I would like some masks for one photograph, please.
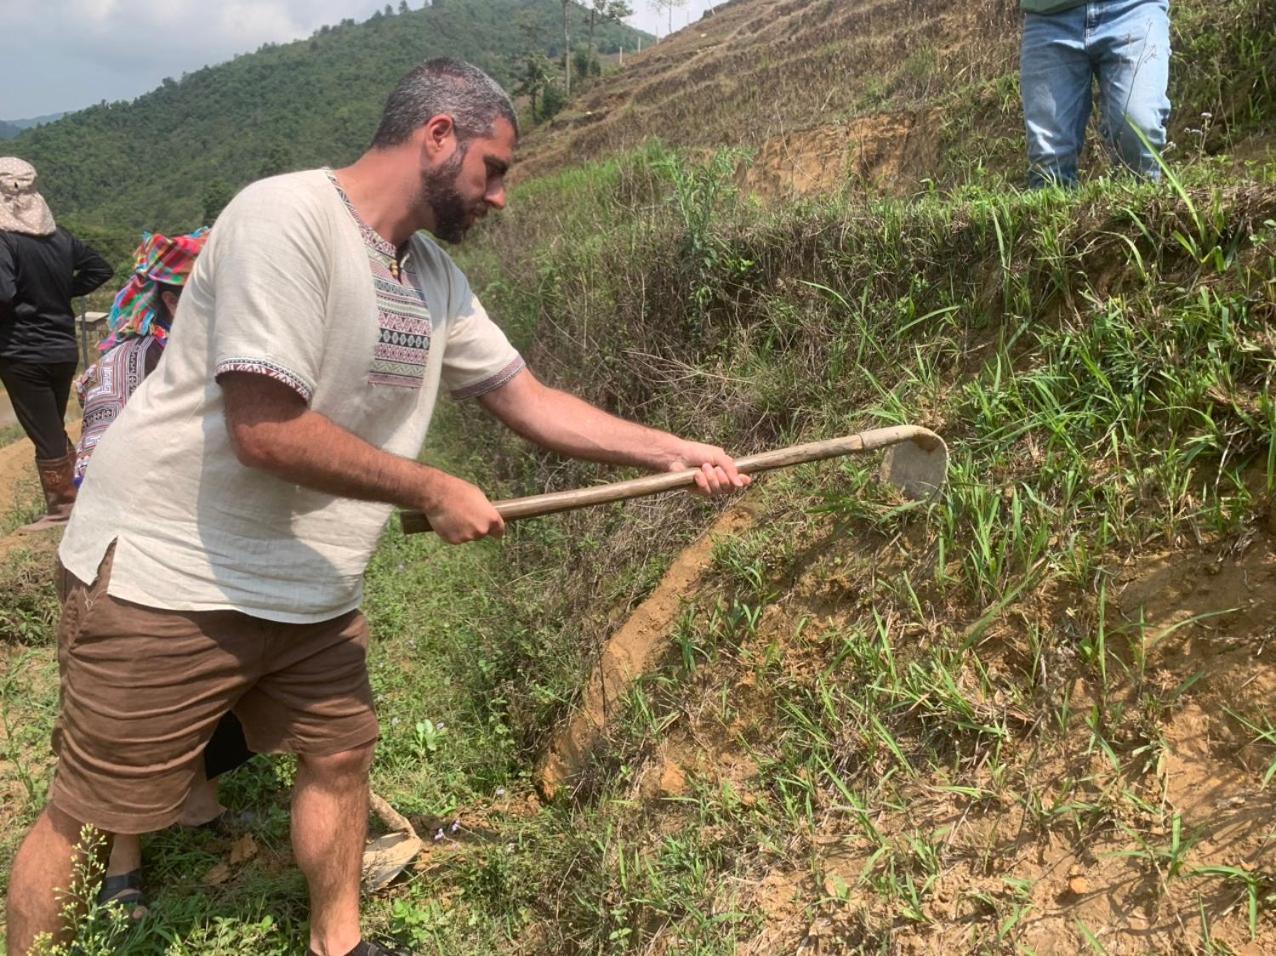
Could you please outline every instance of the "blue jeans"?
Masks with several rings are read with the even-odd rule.
[[[1166,94],[1169,73],[1170,45],[1168,0],[1097,0],[1054,14],[1025,14],[1021,54],[1021,87],[1028,148],[1030,188],[1053,183],[1076,184],[1077,166],[1092,106],[1092,83],[1097,77],[1101,110],[1101,136],[1117,160],[1137,175],[1155,179],[1161,174],[1152,150],[1134,133],[1137,127],[1157,152],[1164,148],[1170,104]]]

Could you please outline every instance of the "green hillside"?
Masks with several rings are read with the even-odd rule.
[[[118,260],[126,255],[141,228],[189,229],[205,222],[205,205],[216,207],[236,189],[257,177],[296,168],[349,162],[366,146],[391,85],[410,67],[430,57],[445,55],[467,58],[509,86],[518,59],[534,49],[556,57],[562,48],[562,6],[554,0],[450,0],[432,6],[319,29],[310,39],[283,45],[268,44],[253,53],[173,79],[131,102],[103,103],[20,135],[6,149],[36,164],[47,196],[57,215]],[[652,38],[619,23],[598,28],[598,46],[604,52],[648,42]],[[585,11],[574,7],[573,37],[585,36]]]

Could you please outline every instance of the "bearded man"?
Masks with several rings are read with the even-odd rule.
[[[222,213],[185,289],[163,364],[146,379],[98,446],[59,553],[72,580],[60,623],[61,706],[54,742],[58,760],[48,804],[15,857],[8,898],[8,953],[27,953],[39,933],[63,934],[56,891],[69,886],[84,823],[109,834],[153,832],[177,821],[209,738],[222,715],[233,709],[253,751],[296,753],[298,764],[292,808],[292,847],[310,888],[310,952],[323,956],[387,952],[360,937],[358,891],[367,812],[367,773],[378,731],[365,664],[367,629],[359,608],[366,565],[393,507],[422,510],[442,539],[457,544],[503,533],[503,520],[478,487],[418,461],[440,383],[457,399],[472,398],[518,434],[565,455],[657,469],[696,469],[700,491],[711,493],[748,484],[724,450],[623,421],[538,381],[477,300],[465,276],[420,229],[454,243],[487,211],[502,208],[518,125],[509,97],[483,72],[455,60],[434,60],[411,71],[391,95],[370,149],[350,167],[289,174],[249,185]]]

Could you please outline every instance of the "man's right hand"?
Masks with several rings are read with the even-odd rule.
[[[436,470],[427,491],[426,500],[421,509],[429,520],[431,527],[441,539],[451,544],[461,544],[489,536],[503,536],[506,523],[481,490],[473,484]]]

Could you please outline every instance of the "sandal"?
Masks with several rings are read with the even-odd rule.
[[[219,837],[226,838],[237,836],[249,831],[258,821],[258,814],[252,811],[238,811],[224,810],[215,817],[200,824],[188,825],[182,824],[183,828],[196,831],[207,832]]]
[[[138,869],[122,874],[105,876],[97,897],[97,903],[101,906],[118,905],[127,910],[132,918],[139,919],[146,914],[147,907],[142,887],[142,872]]]

